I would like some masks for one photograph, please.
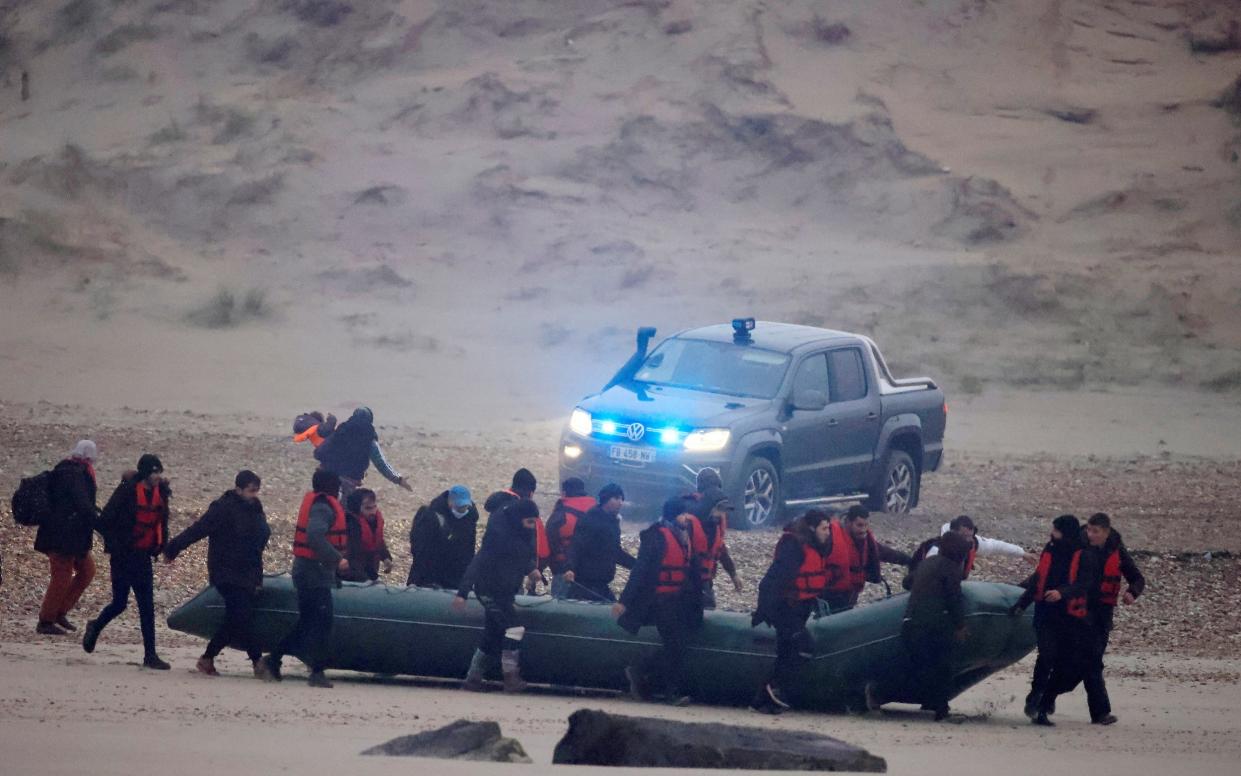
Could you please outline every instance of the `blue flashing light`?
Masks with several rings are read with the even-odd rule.
[[[611,420],[605,420],[601,422],[600,431],[606,435],[615,435],[617,432],[617,424]]]
[[[661,431],[660,436],[660,442],[665,445],[675,445],[679,443],[681,439],[681,435],[679,429],[673,428],[666,428]]]

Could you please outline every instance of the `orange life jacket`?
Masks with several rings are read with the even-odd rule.
[[[328,542],[343,555],[347,549],[347,530],[344,510],[337,498],[329,495],[312,492],[307,492],[304,497],[298,515],[293,544],[294,556],[312,559],[318,558],[308,543],[307,532],[311,508],[316,499],[321,496],[332,509],[334,513],[333,521],[327,533]]]
[[[577,521],[585,516],[586,512],[596,505],[595,499],[589,496],[562,497],[561,502],[565,517],[564,521],[559,530],[559,544],[552,561],[559,565],[567,564],[567,551],[575,533]]]
[[[132,539],[132,549],[150,552],[157,552],[164,547],[164,502],[159,484],[149,489],[143,482],[136,484],[136,508]]]
[[[826,591],[834,593],[846,593],[859,592],[864,588],[866,571],[869,562],[873,536],[868,532],[860,552],[852,536],[844,526],[836,520],[831,520],[832,548],[826,560],[828,576]]]
[[[828,578],[826,559],[815,546],[809,543],[794,539],[802,545],[803,559],[797,575],[792,586],[786,593],[786,597],[794,601],[800,601],[811,600],[820,596],[827,586]]]
[[[690,571],[690,559],[674,532],[666,526],[659,526],[665,541],[664,553],[661,564],[656,590],[656,595],[668,595],[679,594],[683,589]]]
[[[967,579],[974,567],[975,561],[977,555],[978,545],[977,538],[972,543],[963,565],[963,579]]]
[[[1036,571],[1036,578],[1035,601],[1043,602],[1047,579],[1051,567],[1052,559],[1051,553],[1045,550],[1041,556]],[[1086,617],[1088,612],[1086,596],[1082,595],[1074,598],[1065,600],[1066,608],[1069,615],[1081,619]],[[1074,553],[1070,565],[1068,580],[1070,584],[1075,582],[1078,574],[1082,550],[1078,549]]]
[[[384,519],[381,511],[376,511],[374,527],[364,516],[359,514],[356,519],[360,527],[360,538],[361,548],[368,553],[377,553],[384,545]]]
[[[1099,604],[1107,606],[1114,606],[1118,603],[1122,582],[1121,561],[1119,547],[1107,557],[1103,566],[1101,582]]]
[[[725,536],[727,528],[726,517],[720,519],[715,535],[709,545],[706,540],[705,529],[703,529],[703,541],[704,549],[700,555],[700,560],[702,579],[707,582],[713,581],[717,572],[717,566],[721,553],[725,546]]]
[[[293,442],[298,443],[307,441],[311,442],[314,448],[318,448],[326,439],[319,434],[319,425],[317,424],[310,427],[304,431],[293,436]]]

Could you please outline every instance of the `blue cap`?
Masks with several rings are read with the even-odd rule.
[[[456,506],[469,506],[473,505],[471,494],[468,488],[462,485],[455,485],[449,489],[448,494],[450,502]]]

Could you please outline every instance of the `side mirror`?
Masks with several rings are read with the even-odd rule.
[[[793,409],[797,411],[819,411],[823,409],[827,406],[828,402],[826,394],[822,391],[810,389],[797,391],[793,396],[792,405]]]

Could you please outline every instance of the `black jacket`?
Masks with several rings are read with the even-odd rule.
[[[614,581],[617,564],[629,569],[634,569],[636,559],[622,548],[619,516],[609,514],[597,505],[588,511],[578,522],[568,551],[567,570],[573,571],[577,582],[587,586],[604,586]]]
[[[349,570],[339,576],[345,581],[364,582],[378,580],[381,561],[391,561],[392,557],[385,539],[374,552],[364,549],[362,542],[362,528],[359,521],[363,519],[360,515],[346,513],[346,529],[347,543],[345,555],[349,564]]]
[[[94,526],[99,513],[96,504],[96,483],[86,464],[79,461],[67,459],[57,464],[52,471],[49,493],[50,510],[40,523],[35,539],[34,550],[47,554],[56,554],[72,556],[85,556],[92,548]]]
[[[1100,581],[1104,564],[1110,555],[1115,551],[1119,551],[1121,574],[1127,584],[1127,591],[1137,598],[1143,593],[1146,583],[1145,578],[1128,551],[1119,532],[1113,528],[1104,547],[1095,550],[1099,567]]]
[[[373,424],[364,417],[355,415],[337,427],[329,437],[314,451],[315,458],[320,461],[324,469],[356,481],[361,481],[370,465],[371,446],[378,438]]]
[[[752,627],[763,623],[776,624],[779,610],[800,571],[804,556],[804,541],[789,529],[778,540],[772,562],[759,584],[757,607],[751,618]],[[829,550],[826,546],[816,547],[822,555],[826,556]]]
[[[261,586],[263,571],[263,552],[267,545],[271,532],[260,500],[248,502],[230,489],[210,504],[206,512],[194,523],[168,542],[164,552],[166,558],[171,561],[191,545],[205,538],[208,540],[207,565],[210,584],[255,588]]]
[[[549,568],[553,574],[561,574],[569,569],[567,555],[572,544],[571,540],[568,547],[561,547],[561,531],[566,520],[568,507],[564,504],[564,498],[557,500],[546,524],[546,531],[550,555],[549,562]],[[575,512],[578,522],[585,516],[585,512]],[[563,563],[556,561],[557,556],[563,554],[566,558]]]
[[[456,589],[474,556],[479,515],[477,508],[472,506],[464,517],[456,518],[449,505],[448,492],[444,491],[427,505],[422,506],[415,515],[409,537],[412,559],[407,584],[423,587],[438,587]]]
[[[930,630],[957,629],[964,625],[964,601],[961,589],[962,562],[948,558],[943,555],[935,555],[922,561],[912,575],[911,591],[905,612],[905,616],[915,628]]]
[[[516,595],[524,579],[535,567],[535,537],[533,529],[526,529],[511,507],[516,503],[515,498],[512,503],[491,515],[479,551],[470,563],[458,587],[458,596],[465,597],[473,590],[477,595],[500,599],[510,598]]]
[[[1061,592],[1061,600],[1054,603],[1040,601],[1035,603],[1036,624],[1048,616],[1067,617],[1067,601],[1084,595],[1092,605],[1097,599],[1097,593],[1100,582],[1100,563],[1098,553],[1083,544],[1077,537],[1065,539],[1046,543],[1043,552],[1051,552],[1052,560],[1046,583],[1046,592],[1055,589]],[[1025,609],[1034,599],[1037,587],[1038,575],[1037,570],[1020,584],[1026,589],[1015,606],[1019,609]],[[1071,584],[1069,577],[1073,554],[1078,550],[1082,550],[1077,577]]]
[[[105,552],[109,554],[124,554],[132,551],[137,504],[136,487],[136,473],[131,473],[122,479],[102,511],[95,527],[104,539]],[[162,535],[167,538],[171,491],[168,481],[160,480],[159,487],[164,506],[162,512]],[[164,547],[157,547],[148,552],[153,556],[160,553]]]
[[[664,533],[658,529],[663,521],[657,521],[641,532],[638,556],[619,600],[626,610],[617,622],[621,627],[632,633],[637,633],[642,626],[654,623],[654,608],[660,571],[666,548]],[[678,601],[684,608],[687,628],[696,628],[702,624],[703,607],[700,575],[693,571],[699,567],[691,548],[687,550],[690,561],[686,582]]]

